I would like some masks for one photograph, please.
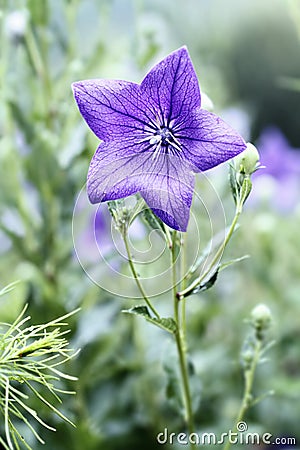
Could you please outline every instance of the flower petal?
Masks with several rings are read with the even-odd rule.
[[[158,181],[158,186],[150,187],[146,190],[140,191],[147,204],[160,219],[171,228],[181,231],[186,231],[188,224],[194,188],[194,176],[186,174],[182,180],[181,180],[170,177],[161,177]]]
[[[147,152],[139,154],[134,151],[136,146],[134,142],[131,145],[129,140],[125,145],[125,142],[116,142],[113,141],[100,144],[91,161],[87,178],[87,189],[89,200],[94,204],[104,201],[113,200],[126,197],[139,191],[140,186],[137,182],[136,177],[133,177],[135,171],[141,171],[149,156]]]
[[[172,125],[172,121],[179,117],[183,120],[188,117],[193,109],[200,106],[201,101],[198,80],[193,65],[186,47],[182,47],[172,53],[152,68],[150,72],[146,75],[141,84],[141,90],[143,97],[148,99],[149,103],[158,110],[159,120],[166,126]]]
[[[191,169],[190,165],[186,164],[183,160],[175,156],[165,155],[161,155],[160,161],[161,167],[159,172],[146,179],[144,183],[145,187],[140,191],[147,204],[162,221],[172,228],[182,231],[186,231],[189,219],[190,210],[194,189],[195,176]]]
[[[174,132],[176,137],[182,146],[185,157],[200,171],[205,171],[234,157],[246,148],[246,144],[242,137],[229,125],[219,117],[212,113],[202,109],[198,108],[194,112],[184,123],[174,125]]]
[[[125,81],[113,80],[96,79],[94,80],[86,80],[73,83],[72,87],[75,99],[78,105],[80,112],[89,126],[99,139],[106,140],[121,138],[129,134],[142,135],[146,126],[155,130],[155,123],[152,121],[156,114],[152,114],[148,104],[143,99],[140,92],[140,87],[138,84]]]
[[[94,203],[122,198],[140,192],[151,209],[169,226],[178,230],[185,231],[187,227],[194,188],[194,175],[189,165],[176,157],[163,154],[153,160],[153,153],[128,151],[124,154],[123,145],[116,142],[101,143],[92,160],[88,175],[87,190],[90,201]]]

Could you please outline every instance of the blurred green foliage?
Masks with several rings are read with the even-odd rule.
[[[250,138],[255,139],[267,124],[275,124],[283,130],[294,145],[299,147],[299,93],[284,89],[279,82],[281,77],[299,77],[300,53],[298,34],[300,25],[287,2],[276,0],[259,1],[181,0],[2,0],[0,12],[1,40],[0,90],[0,266],[2,287],[15,280],[21,280],[12,292],[0,299],[1,322],[13,321],[26,303],[35,323],[44,322],[67,312],[80,305],[83,311],[72,319],[72,347],[83,349],[75,361],[69,362],[67,371],[77,376],[75,397],[64,399],[64,411],[77,425],[76,430],[42,410],[43,418],[57,428],[57,433],[42,432],[47,443],[43,447],[32,440],[34,449],[78,450],[159,448],[155,436],[167,426],[177,432],[182,426],[171,402],[165,401],[166,373],[170,372],[171,358],[167,365],[162,363],[173,351],[167,336],[161,331],[120,313],[122,309],[133,306],[135,301],[121,299],[94,285],[84,272],[76,259],[72,238],[72,215],[77,196],[84,183],[90,159],[97,145],[97,140],[83,123],[72,98],[70,85],[73,81],[95,77],[140,80],[148,67],[170,51],[184,44],[188,46],[203,89],[212,97],[217,110],[240,106],[249,116]],[[250,206],[241,219],[241,225],[227,254],[228,259],[250,253],[251,257],[221,274],[215,287],[211,291],[188,298],[188,339],[196,374],[195,383],[202,393],[196,416],[200,431],[224,432],[231,428],[242,396],[240,353],[248,329],[244,321],[256,303],[266,303],[274,315],[274,325],[271,332],[277,343],[269,353],[270,360],[258,369],[255,388],[259,394],[272,389],[276,392],[249,411],[247,421],[256,432],[267,431],[276,436],[299,436],[300,398],[300,277],[299,204],[285,216],[274,210],[270,199],[256,208]],[[214,170],[211,179],[222,201],[229,222],[234,206],[228,189],[226,168]],[[197,188],[219,229],[224,225],[217,209],[216,194],[211,192],[206,181],[200,179]],[[202,248],[209,227],[208,219],[196,202],[195,211],[200,228]],[[163,295],[158,301],[168,311],[167,296]]]

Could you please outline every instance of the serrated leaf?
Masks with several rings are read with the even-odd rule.
[[[128,314],[132,314],[142,316],[144,319],[160,328],[173,334],[177,331],[177,327],[176,323],[173,318],[160,318],[152,317],[150,314],[149,310],[146,306],[140,305],[129,309],[121,311]]]

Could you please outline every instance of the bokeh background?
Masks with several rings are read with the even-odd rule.
[[[87,128],[77,110],[70,88],[72,81],[90,78],[114,78],[140,81],[150,66],[178,47],[187,45],[199,78],[201,88],[212,100],[216,112],[257,146],[264,166],[254,177],[254,188],[226,258],[250,254],[250,258],[222,273],[215,287],[206,293],[193,296],[188,302],[188,337],[200,398],[196,416],[199,432],[212,431],[219,434],[231,428],[240,403],[243,385],[239,355],[250,328],[246,320],[255,304],[264,303],[272,310],[273,323],[269,339],[275,341],[264,364],[259,367],[255,382],[255,394],[260,395],[270,390],[275,391],[248,412],[247,421],[253,431],[300,438],[300,246],[299,231],[300,209],[300,2],[296,0],[163,0],[1,0],[0,79],[0,262],[1,286],[20,279],[15,289],[0,300],[0,321],[13,321],[26,302],[34,323],[42,322],[81,306],[81,312],[71,321],[71,346],[82,349],[80,355],[66,369],[79,378],[71,387],[77,391],[76,397],[65,397],[61,408],[77,425],[76,430],[40,409],[41,415],[59,430],[55,433],[43,429],[46,445],[42,446],[21,428],[34,449],[77,450],[160,449],[155,436],[166,427],[176,432],[183,428],[172,401],[165,396],[167,374],[172,366],[172,346],[165,334],[145,323],[122,314],[121,310],[137,303],[109,292],[118,285],[118,278],[108,278],[104,267],[108,260],[119,273],[124,270],[120,256],[115,254],[110,219],[104,207],[94,216],[83,199],[76,215],[76,249],[84,263],[86,273],[77,259],[72,237],[73,209],[84,184],[89,163],[98,141]],[[208,173],[209,180],[199,177],[197,192],[207,207],[216,230],[224,228],[224,217],[219,211],[220,200],[228,223],[235,211],[227,181],[227,164]],[[201,233],[201,247],[205,245],[208,217],[195,207],[194,211]],[[141,249],[149,230],[141,223],[132,231],[132,238]],[[155,300],[156,307],[168,310],[169,296],[165,294]],[[132,281],[118,286],[117,291],[129,297]],[[99,258],[95,239],[105,259]],[[104,278],[107,291],[98,286]],[[97,284],[91,280],[96,272]]]

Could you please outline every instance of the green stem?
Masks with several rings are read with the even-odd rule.
[[[184,239],[184,235],[182,233],[181,238],[181,269],[180,267],[181,273],[181,288],[183,291],[186,287],[186,275],[185,277],[187,253],[186,243]],[[186,298],[183,298],[181,302],[181,310],[182,330],[183,338],[185,341],[186,337]]]
[[[185,338],[185,334],[182,329],[185,328],[185,319],[180,321],[179,312],[179,302],[177,296],[177,282],[176,259],[176,247],[175,242],[177,238],[177,232],[174,230],[172,238],[171,259],[172,268],[173,286],[174,314],[174,318],[177,325],[177,330],[175,334],[175,338],[179,360],[180,374],[181,376],[183,401],[185,410],[185,420],[187,425],[188,431],[190,434],[194,432],[194,424],[191,398],[189,380],[187,362],[186,354],[187,352],[187,348]],[[196,444],[190,443],[191,448],[194,448]]]
[[[240,409],[238,413],[236,418],[234,427],[232,431],[234,433],[238,433],[238,423],[242,421],[244,417],[246,412],[251,404],[252,400],[252,390],[254,379],[255,371],[260,358],[261,351],[262,347],[262,340],[256,340],[256,344],[255,346],[253,358],[249,369],[245,371],[244,378],[245,376],[245,385],[243,397]],[[228,440],[225,445],[223,450],[229,450],[232,443]]]
[[[232,236],[236,226],[237,222],[242,211],[242,207],[239,202],[236,209],[235,215],[232,222],[227,234],[223,242],[220,246],[212,260],[207,270],[203,274],[198,277],[185,289],[177,293],[178,299],[183,299],[187,293],[191,291],[198,286],[208,276],[219,261],[226,247]]]
[[[169,249],[172,249],[173,244],[172,239],[169,228],[164,224],[163,224],[165,232],[165,236],[167,244]]]
[[[128,262],[132,273],[137,286],[144,300],[149,308],[158,319],[160,318],[160,315],[152,304],[145,291],[140,281],[139,276],[136,270],[133,262],[128,239],[128,233],[126,229],[122,235],[124,241],[126,252],[127,252]]]
[[[194,432],[194,423],[191,398],[187,366],[185,345],[183,341],[183,337],[181,331],[182,330],[178,330],[175,335],[176,342],[179,359],[180,370],[182,382],[183,392],[183,396],[185,411],[185,418],[188,430],[190,434]],[[194,448],[194,444],[191,443],[191,448]],[[179,299],[176,299],[177,304]]]

